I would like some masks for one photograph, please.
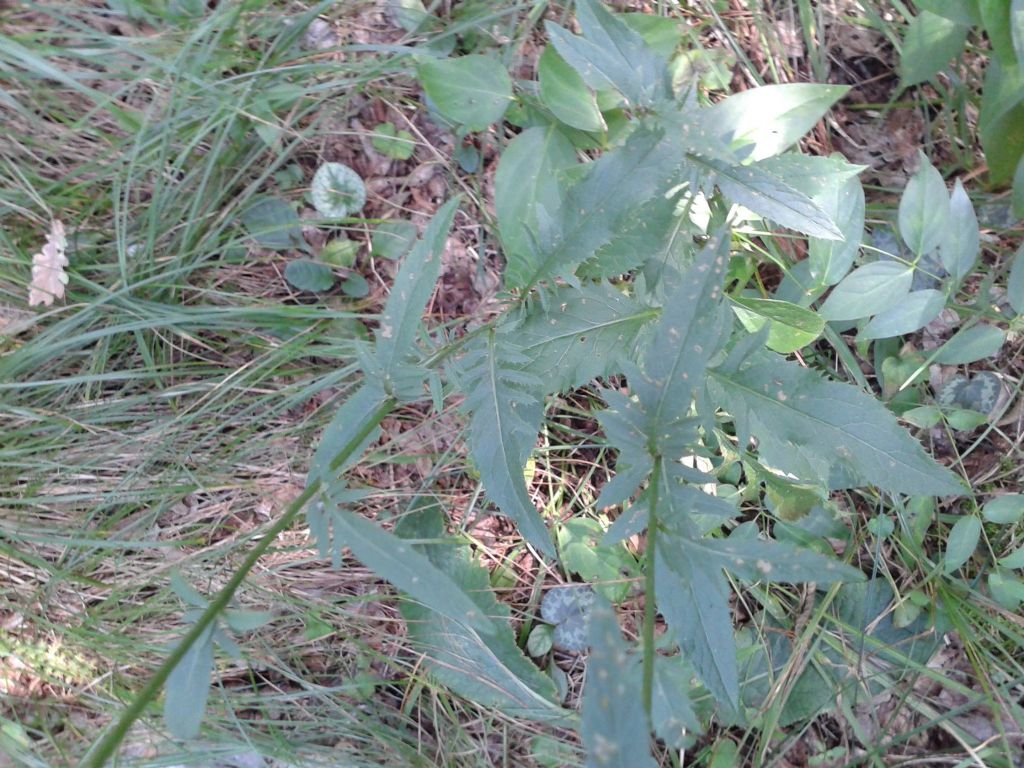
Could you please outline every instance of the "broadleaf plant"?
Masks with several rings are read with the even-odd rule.
[[[466,415],[468,453],[494,511],[510,517],[537,558],[558,566],[548,508],[541,512],[524,475],[550,399],[583,385],[602,402],[593,413],[614,468],[590,511],[613,518],[602,546],[647,533],[637,554],[642,578],[631,593],[644,596],[639,641],[631,645],[619,633],[613,609],[598,597],[590,632],[593,668],[583,695],[582,737],[592,765],[646,765],[651,732],[673,745],[686,743],[680,729],[705,727],[712,716],[733,723],[745,702],[729,597],[736,582],[861,581],[865,574],[836,558],[775,538],[780,489],[792,489],[813,503],[838,490],[869,486],[887,494],[958,495],[964,488],[953,473],[934,462],[879,401],[858,386],[833,380],[781,355],[813,343],[837,323],[882,317],[887,303],[879,300],[864,314],[845,296],[874,271],[884,272],[891,296],[906,296],[925,249],[937,250],[958,283],[974,263],[974,239],[937,240],[921,219],[933,213],[916,198],[939,199],[963,222],[971,219],[960,186],[951,198],[927,168],[908,195],[899,230],[914,252],[910,258],[851,267],[860,255],[865,202],[855,167],[838,158],[810,158],[788,149],[843,93],[821,88],[792,89],[777,115],[779,140],[733,125],[701,96],[696,81],[672,83],[666,58],[596,0],[577,0],[581,37],[549,24],[554,49],[587,89],[572,111],[545,108],[553,89],[514,85],[489,57],[416,60],[426,93],[442,116],[468,130],[485,130],[516,100],[520,133],[510,140],[497,170],[497,231],[506,256],[504,311],[459,336],[435,330],[423,321],[459,200],[446,202],[403,260],[373,340],[359,353],[363,377],[339,407],[313,457],[306,491],[272,529],[280,532],[301,507],[322,554],[341,566],[347,550],[400,590],[412,641],[436,679],[468,698],[524,716],[575,725],[579,722],[515,643],[508,610],[496,600],[464,541],[446,540],[442,506],[412,507],[394,534],[356,509],[366,491],[346,484],[346,474],[381,433],[380,424],[398,405],[449,400]],[[754,236],[769,240],[779,226],[809,238],[808,259],[778,262],[786,276],[775,292],[750,278],[748,245]],[[714,469],[742,465],[766,490],[758,515],[725,494]],[[694,675],[713,697],[714,707],[691,707],[686,686]],[[227,603],[212,604],[189,637],[195,641]],[[611,141],[589,108],[591,90],[605,126],[621,123]],[[576,155],[576,146],[604,149],[595,160]],[[660,614],[672,632],[655,640]]]

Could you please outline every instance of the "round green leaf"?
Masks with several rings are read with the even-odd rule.
[[[365,278],[361,275],[357,273],[352,273],[346,277],[342,285],[342,292],[346,295],[353,298],[365,298],[369,293],[369,286]]]
[[[1024,494],[1011,493],[999,496],[986,503],[981,513],[988,522],[1005,525],[1018,522],[1024,514]]]
[[[381,123],[374,128],[374,133],[371,138],[371,142],[374,148],[383,155],[399,160],[407,160],[413,155],[415,148],[415,140],[412,134],[405,130],[397,130],[391,123]]]
[[[471,131],[482,131],[502,117],[512,100],[512,82],[503,65],[497,59],[475,54],[451,59],[439,59],[423,58],[417,62],[417,73],[425,92],[443,116]]]
[[[335,282],[335,278],[331,270],[327,265],[309,260],[301,259],[289,262],[284,271],[285,279],[294,287],[302,291],[315,292],[322,292],[331,289]]]
[[[533,627],[527,640],[527,650],[530,656],[535,657],[541,657],[547,654],[551,650],[553,643],[553,631],[551,626],[546,624],[538,624]]]
[[[992,571],[988,577],[988,584],[992,597],[1000,606],[1009,611],[1017,611],[1024,599],[1024,584],[1015,575],[999,571]]]
[[[320,253],[320,259],[325,263],[336,267],[347,268],[352,267],[356,260],[359,248],[359,243],[345,238],[338,238],[327,243]]]
[[[361,177],[352,169],[342,163],[324,163],[315,173],[311,187],[311,197],[314,206],[321,215],[330,218],[343,218],[362,209],[366,201],[366,189]]]

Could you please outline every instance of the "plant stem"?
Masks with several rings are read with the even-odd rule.
[[[200,617],[161,665],[146,685],[134,698],[111,729],[87,753],[80,764],[81,768],[103,768],[122,742],[131,726],[142,714],[146,707],[159,693],[171,673],[200,636],[204,634],[226,607],[245,578],[277,538],[292,522],[298,514],[320,489],[322,480],[315,478],[299,497],[294,500],[254,547],[227,583],[213,599]],[[367,420],[360,432],[343,447],[331,462],[331,471],[341,467],[368,436],[394,408],[396,403],[392,398],[380,404]]]
[[[652,715],[654,663],[656,654],[655,641],[656,608],[655,589],[655,566],[658,523],[657,514],[658,491],[660,483],[661,467],[661,456],[655,456],[649,488],[648,523],[647,542],[645,552],[645,589],[644,598],[645,604],[642,634],[643,660],[642,683],[642,695],[643,705],[649,719]]]

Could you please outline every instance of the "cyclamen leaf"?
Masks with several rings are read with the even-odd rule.
[[[642,37],[595,0],[581,0],[577,4],[577,15],[584,37],[573,35],[557,25],[547,22],[546,29],[552,42],[562,58],[576,69],[586,83],[596,90],[615,89],[635,107],[651,106],[657,101],[670,95],[666,63],[646,45]]]
[[[606,131],[605,121],[597,105],[595,95],[585,84],[580,76],[558,53],[554,46],[547,46],[537,64],[540,99],[556,118],[571,127],[588,132]]]
[[[642,703],[640,658],[630,655],[612,608],[605,600],[598,598],[591,612],[590,631],[591,652],[589,656],[587,679],[583,694],[581,736],[586,749],[588,767],[627,768],[655,768],[656,764],[650,754],[650,726]]]
[[[924,154],[919,152],[920,167],[908,183],[901,198],[898,210],[898,222],[900,234],[906,244],[916,256],[922,256],[932,251],[947,238],[949,226],[949,199],[943,179]]]
[[[481,344],[470,351],[462,362],[465,399],[463,408],[470,413],[469,448],[489,497],[503,512],[514,520],[524,538],[544,554],[555,556],[549,531],[528,495],[523,474],[524,465],[538,434],[542,413],[535,393],[545,389],[541,380],[520,367],[528,361],[516,347],[503,339],[499,341],[493,330]]]
[[[548,393],[562,392],[587,383],[598,377],[620,372],[624,364],[634,352],[643,329],[656,315],[656,311],[641,305],[613,286],[603,283],[575,288],[568,286],[557,286],[543,306],[538,302],[533,305],[515,334],[523,355],[530,360],[528,368],[539,377]]]
[[[913,268],[895,261],[878,261],[858,268],[845,277],[833,290],[820,309],[819,314],[828,321],[839,321],[854,320],[869,316],[885,310],[902,301],[909,291],[913,281]]]
[[[539,229],[538,210],[557,211],[568,184],[561,177],[565,170],[576,165],[576,153],[571,143],[556,126],[529,128],[514,138],[502,153],[495,178],[495,208],[508,274],[517,274],[530,268],[533,255],[530,233]]]
[[[454,621],[484,634],[491,634],[496,627],[453,579],[435,566],[426,555],[421,554],[400,538],[359,515],[340,508],[328,510],[337,541],[349,547],[355,557],[371,570],[430,609]]]
[[[390,292],[376,337],[376,357],[385,377],[385,386],[411,350],[422,322],[422,316],[440,274],[443,250],[460,200],[457,196],[446,203],[433,217],[423,235],[403,262]]]
[[[882,404],[852,386],[824,380],[817,373],[768,353],[758,352],[736,367],[710,369],[709,384],[735,421],[742,445],[753,435],[757,435],[762,463],[806,481],[819,481],[831,490],[871,484],[889,492],[917,495],[960,495],[964,489],[953,474],[933,461]]]
[[[670,627],[677,633],[681,647],[703,682],[717,701],[733,713],[739,708],[739,690],[736,648],[729,605],[729,588],[722,571],[681,557],[672,537],[663,532],[656,540],[655,567],[657,604]]]
[[[673,139],[666,139],[662,131],[638,127],[621,148],[609,152],[589,165],[586,177],[570,188],[559,208],[554,222],[558,237],[550,242],[545,242],[542,226],[538,250],[529,257],[509,263],[506,272],[506,283],[513,288],[526,289],[545,279],[570,273],[580,263],[589,258],[602,246],[610,242],[631,218],[632,209],[622,205],[623,200],[649,200],[669,190],[677,179],[680,162],[678,142]]]
[[[172,734],[178,739],[187,740],[195,738],[199,733],[210,689],[213,667],[213,625],[203,632],[170,674],[165,685],[164,720]]]
[[[568,720],[569,713],[558,705],[554,683],[526,658],[517,646],[509,621],[510,612],[507,606],[495,599],[487,571],[475,562],[468,547],[444,540],[445,532],[441,511],[437,504],[427,504],[405,515],[395,528],[401,540],[412,539],[437,543],[411,545],[423,556],[427,557],[434,567],[458,584],[460,590],[472,600],[479,615],[489,617],[491,631],[482,635],[465,625],[416,603],[404,602],[399,606],[415,649],[424,653],[426,667],[437,680],[459,694],[483,706],[493,706],[510,715],[555,723]]]
[[[824,116],[828,109],[849,91],[849,86],[798,83],[761,86],[733,94],[710,109],[720,124],[731,127],[733,147],[740,150],[739,154],[753,160],[759,160],[778,154],[798,141]]]
[[[743,206],[755,213],[778,224],[812,236],[840,241],[844,236],[836,224],[813,200],[762,168],[758,163],[742,166],[732,165],[726,161],[691,152],[686,156],[689,163],[707,176],[708,183],[716,184],[730,201]]]

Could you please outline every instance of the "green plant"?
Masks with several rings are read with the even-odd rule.
[[[420,59],[417,69],[436,112],[466,131],[486,130],[515,104],[518,132],[503,154],[496,180],[497,226],[506,256],[507,305],[500,317],[454,340],[421,321],[440,271],[441,255],[460,200],[445,203],[403,261],[372,343],[359,353],[364,383],[338,409],[313,458],[307,489],[266,535],[278,533],[303,509],[322,553],[339,566],[344,548],[412,599],[402,606],[432,675],[467,697],[538,720],[573,724],[576,718],[516,644],[503,607],[465,545],[447,538],[443,509],[417,498],[392,534],[352,509],[364,494],[344,477],[379,434],[381,421],[398,406],[462,394],[470,453],[490,500],[513,521],[538,557],[558,558],[548,525],[527,493],[523,470],[544,420],[546,400],[601,378],[599,422],[616,467],[595,505],[620,511],[601,544],[611,546],[645,530],[646,546],[640,555],[645,603],[638,644],[627,646],[608,603],[596,597],[589,633],[594,673],[584,695],[582,734],[593,764],[651,765],[649,733],[678,746],[713,715],[725,723],[741,721],[757,690],[745,681],[730,611],[730,590],[768,582],[833,584],[864,579],[864,572],[835,558],[820,532],[800,539],[782,515],[785,503],[824,515],[829,493],[866,486],[890,495],[955,496],[965,490],[955,476],[932,461],[882,404],[857,386],[836,382],[779,355],[837,336],[837,322],[864,321],[863,341],[914,331],[928,312],[884,326],[882,301],[849,311],[868,293],[906,300],[936,249],[955,286],[977,254],[970,241],[950,251],[936,240],[935,204],[969,221],[960,186],[951,198],[928,165],[903,196],[898,230],[912,253],[901,261],[877,261],[850,272],[860,252],[865,204],[855,168],[839,158],[811,157],[788,151],[844,91],[828,86],[773,86],[756,95],[762,105],[757,122],[743,120],[753,96],[742,94],[710,106],[689,81],[675,80],[655,41],[665,30],[613,15],[593,0],[577,4],[582,38],[551,24],[547,29],[561,61],[545,72],[578,95],[574,114],[550,107],[559,87],[527,84],[518,92],[497,58]],[[187,653],[210,642],[211,628],[242,578],[237,576],[209,606],[125,719],[135,716]],[[808,238],[808,259],[793,263],[771,246],[779,226]],[[759,285],[750,266],[755,252],[765,252],[785,277],[772,295]],[[752,504],[744,507],[720,479],[734,470],[748,476]],[[693,673],[715,704],[699,709],[690,699]],[[580,148],[605,150],[595,161],[577,162]],[[109,752],[116,733],[96,749],[96,761]],[[659,612],[671,633],[656,639]],[[849,603],[870,603],[864,592],[850,592]]]
[[[916,0],[918,14],[912,18],[904,36],[900,64],[901,87],[909,87],[933,79],[950,61],[963,53],[971,29],[980,28],[987,36],[993,54],[987,65],[978,121],[979,137],[984,150],[992,183],[998,185],[1013,181],[1013,209],[1018,218],[1024,218],[1024,82],[1024,5],[1018,0]]]

